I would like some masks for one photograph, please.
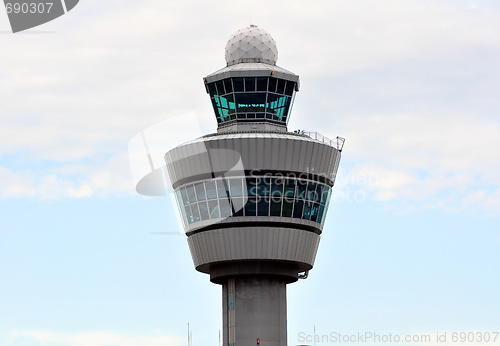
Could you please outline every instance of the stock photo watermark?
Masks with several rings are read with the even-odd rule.
[[[74,8],[79,2],[79,0],[4,0],[5,9],[8,16],[12,31],[14,33],[26,30],[46,23],[66,14]]]
[[[487,331],[475,332],[471,331],[465,332],[443,332],[415,334],[383,333],[379,333],[371,331],[366,331],[362,332],[350,333],[332,332],[325,334],[312,334],[304,332],[298,332],[297,339],[299,343],[330,344],[347,344],[380,343],[385,345],[393,343],[417,343],[421,344],[432,343],[450,343],[473,344],[481,343],[482,344],[500,344],[499,331]]]

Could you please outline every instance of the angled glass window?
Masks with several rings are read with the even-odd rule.
[[[188,194],[188,199],[189,203],[193,203],[196,202],[196,197],[193,185],[191,184],[187,186],[186,185],[187,196]]]
[[[209,91],[210,95],[212,98],[216,96],[218,96],[217,91],[215,85],[215,83],[209,83],[208,86]]]
[[[180,191],[182,198],[183,205],[185,206],[189,204],[189,201],[186,189],[186,187],[182,187],[180,190]]]
[[[251,91],[255,91],[255,78],[253,77],[245,77],[245,91],[247,92]]]
[[[244,214],[243,209],[244,205],[243,204],[243,198],[231,198],[234,214],[233,212],[233,216],[243,216]]]
[[[276,92],[277,80],[276,78],[272,77],[270,77],[269,80],[268,91],[273,93]]]
[[[219,198],[226,197],[229,195],[228,190],[228,185],[226,180],[216,180],[218,193]]]
[[[284,190],[283,196],[287,199],[293,199],[295,195],[295,186],[296,180],[294,179],[285,179]]]
[[[269,196],[270,192],[270,178],[266,177],[258,177],[257,180],[257,192],[258,196]]]
[[[307,182],[298,180],[297,182],[296,193],[295,198],[304,199],[306,198]]]
[[[293,199],[285,198],[283,198],[282,217],[292,217],[293,205]]]
[[[269,197],[260,197],[258,200],[258,211],[257,215],[260,216],[268,216],[269,214]]]
[[[257,91],[267,91],[268,78],[266,77],[257,77]]]
[[[244,92],[244,82],[242,77],[235,77],[237,78],[233,78],[233,87],[235,92]]]
[[[233,94],[229,94],[224,96],[216,97],[213,99],[213,103],[216,110],[216,114],[224,119],[230,119],[229,115],[235,113],[235,105],[234,101]]]
[[[233,197],[239,197],[243,196],[243,192],[242,179],[240,178],[231,178],[230,180],[229,178],[230,186],[230,196]]]
[[[309,220],[311,215],[311,211],[313,206],[313,202],[309,201],[305,201],[304,206],[302,217],[302,219]]]
[[[321,197],[323,192],[323,185],[319,184],[318,183],[315,196],[314,201],[318,203],[322,202],[321,201]]]
[[[281,216],[282,203],[282,199],[277,197],[272,196],[270,200],[271,201],[270,208],[270,216]]]
[[[288,96],[281,96],[273,93],[269,93],[267,100],[267,112],[273,114],[277,115],[279,120],[282,120],[282,116],[287,116],[289,108],[291,98]]]
[[[215,82],[217,90],[218,95],[222,95],[226,94],[226,93],[224,89],[224,85],[222,80],[220,80]]]
[[[206,197],[205,190],[203,182],[201,182],[195,184],[195,188],[197,199],[198,201],[202,201],[206,199]]]
[[[266,93],[264,92],[258,93],[260,92],[251,92],[249,93],[238,93],[234,94],[238,113],[243,112],[265,112],[266,100]]]
[[[320,204],[318,203],[314,203],[312,208],[311,211],[311,216],[310,220],[316,222],[317,220],[319,210],[320,206]]]
[[[245,216],[256,216],[256,211],[257,203],[255,198],[248,198],[248,199],[245,205]]]
[[[331,189],[326,185],[311,180],[292,178],[287,178],[279,176],[272,177],[266,176],[242,177],[225,179],[211,179],[186,185],[176,190],[175,194],[183,221],[185,225],[204,220],[243,216],[256,216],[291,217],[324,224],[327,209],[331,196]]]
[[[191,207],[189,205],[184,208],[185,209],[185,213],[187,220],[188,224],[190,224],[194,222],[194,220],[193,216],[191,212]]]
[[[208,206],[206,201],[204,201],[198,203],[201,219],[202,220],[207,220],[209,219],[209,215]]]
[[[320,205],[318,213],[317,222],[321,223],[323,225],[324,218],[324,214],[325,206],[324,205]]]
[[[290,96],[294,95],[293,94],[294,88],[295,90],[295,85],[296,83],[291,81],[287,81],[285,92],[285,95]]]
[[[301,199],[295,199],[293,214],[293,217],[296,218],[302,218],[302,214],[304,203],[305,202]]]
[[[233,90],[231,80],[230,78],[223,80],[224,84],[225,90],[226,93],[230,93],[234,91]]]
[[[208,202],[209,214],[211,219],[221,218],[220,217],[220,215],[218,201],[216,200],[211,200],[209,201]]]
[[[320,203],[322,204],[326,204],[327,199],[328,197],[328,193],[329,187],[325,186],[324,187],[321,195],[321,199]]]
[[[207,199],[215,199],[217,198],[217,194],[216,185],[214,180],[208,180],[210,181],[206,181],[205,184]]]
[[[284,178],[272,178],[272,182],[271,195],[273,197],[282,197],[283,193],[283,186]]]
[[[232,215],[231,206],[228,199],[226,198],[220,198],[219,200],[221,217],[224,218],[228,217]]]
[[[332,192],[331,188],[328,187],[327,190],[328,190],[327,197],[325,204],[327,206],[329,205]]]
[[[255,196],[257,195],[257,191],[256,178],[246,178],[247,196]]]
[[[308,184],[307,189],[307,193],[306,198],[307,196],[307,200],[312,201],[315,199],[316,191],[316,183],[311,181]]]
[[[278,79],[278,83],[276,93],[280,94],[284,94],[285,92],[285,90],[286,80],[282,79]]]
[[[198,206],[196,203],[191,205],[191,211],[193,216],[194,222],[197,222],[201,220],[199,212]]]

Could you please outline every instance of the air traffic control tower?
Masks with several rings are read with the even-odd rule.
[[[278,52],[275,41],[266,31],[252,25],[233,34],[226,46],[225,55],[227,66],[205,77],[205,87],[213,107],[218,127],[217,133],[206,135],[183,144],[167,152],[165,158],[170,179],[176,195],[194,265],[198,271],[209,274],[211,282],[222,285],[223,299],[223,346],[287,346],[287,326],[286,285],[306,276],[313,267],[341,154],[343,139],[338,137],[332,141],[316,133],[303,131],[289,132],[287,128],[294,97],[300,86],[299,76],[276,65]]]

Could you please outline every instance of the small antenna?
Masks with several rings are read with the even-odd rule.
[[[316,334],[316,329],[314,324],[314,346],[316,346],[316,336],[315,338]]]

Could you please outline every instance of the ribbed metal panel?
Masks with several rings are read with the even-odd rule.
[[[315,255],[320,238],[319,234],[296,229],[264,227],[247,227],[245,228],[228,228],[201,232],[188,237],[188,242],[195,266],[199,271],[208,272],[210,263],[218,263],[226,261],[257,260],[269,260],[290,261],[299,263],[299,268],[306,270],[313,266]]]
[[[190,179],[200,175],[211,176],[212,173],[225,173],[234,167],[240,158],[245,170],[272,170],[288,172],[312,172],[325,177],[331,177],[338,167],[339,153],[335,148],[318,141],[290,135],[264,134],[255,134],[251,137],[245,134],[217,136],[217,141],[210,137],[205,141],[196,141],[177,147],[166,154],[167,165],[174,185],[179,182],[184,183],[196,180],[196,178]]]

